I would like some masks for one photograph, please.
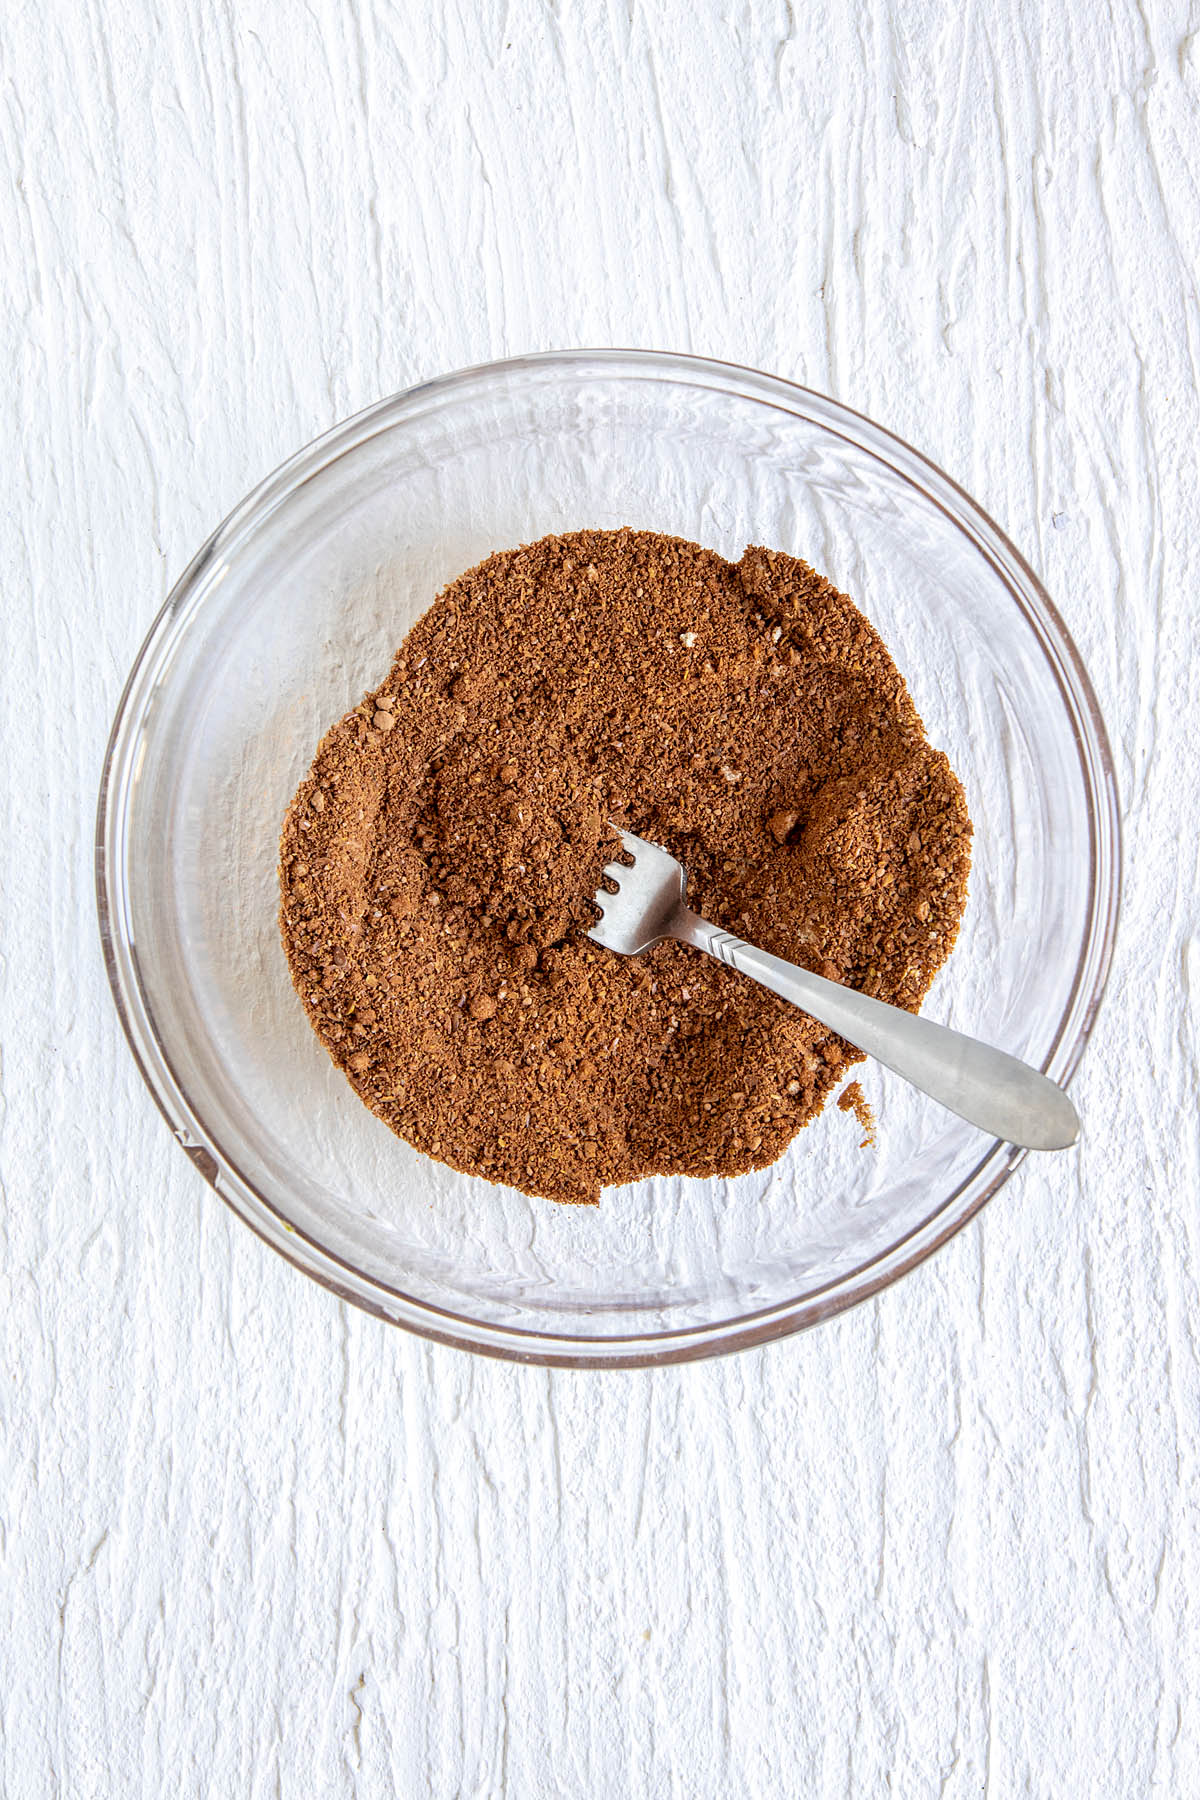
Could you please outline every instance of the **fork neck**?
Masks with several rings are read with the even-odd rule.
[[[669,933],[673,938],[714,956],[723,961],[729,960],[723,951],[726,946],[738,946],[743,942],[735,936],[711,924],[689,908],[681,901],[672,916],[668,927]]]

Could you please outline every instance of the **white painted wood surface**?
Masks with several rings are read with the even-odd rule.
[[[1200,250],[1200,20],[1184,0],[989,4],[676,0],[89,0],[8,0],[0,20],[0,418],[3,1127],[0,1143],[0,1792],[17,1800],[54,1795],[1134,1796],[1200,1793],[1200,1271],[1197,984],[1200,980],[1198,690]],[[811,1335],[719,1364],[616,1377],[516,1369],[425,1346],[352,1312],[278,1262],[221,1207],[170,1142],[122,1042],[97,953],[89,845],[106,728],[128,665],[170,582],[222,513],[288,452],[373,398],[440,370],[527,348],[606,343],[688,348],[792,375],[869,413],[929,452],[1005,525],[1045,578],[1088,662],[1113,734],[1127,821],[1127,899],[1111,991],[1077,1088],[1088,1136],[1076,1158],[1027,1167],[950,1249],[876,1302]]]

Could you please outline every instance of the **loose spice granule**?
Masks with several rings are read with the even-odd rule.
[[[853,1112],[858,1122],[866,1134],[860,1148],[868,1148],[875,1140],[875,1121],[874,1114],[866,1098],[860,1083],[855,1081],[849,1084],[838,1097],[837,1104],[839,1109],[844,1112]]]
[[[628,530],[576,532],[494,555],[447,586],[406,638],[384,682],[327,734],[286,815],[281,842],[282,936],[293,979],[316,1032],[366,1104],[410,1143],[459,1169],[561,1201],[595,1202],[601,1187],[656,1173],[729,1176],[771,1164],[860,1055],[809,1017],[723,966],[672,942],[624,959],[585,938],[612,821],[670,848],[689,872],[689,901],[711,921],[793,961],[914,1011],[953,944],[965,900],[971,830],[961,787],[944,756],[929,746],[904,684],[879,637],[850,600],[799,559],[753,547],[735,564],[684,540]]]

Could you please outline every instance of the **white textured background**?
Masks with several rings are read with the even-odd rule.
[[[6,1796],[792,1796],[1193,1796],[1200,1792],[1200,1141],[1198,1137],[1200,461],[1200,18],[1183,0],[715,4],[713,0],[90,0],[7,0],[0,15],[0,785],[4,1055],[0,1235],[0,1791]],[[649,1374],[542,1374],[429,1347],[354,1313],[280,1263],[228,1214],[179,1155],[130,1063],[103,980],[94,920],[89,839],[105,734],[127,667],[171,581],[223,512],[283,457],[345,414],[420,377],[507,352],[603,342],[696,350],[791,375],[871,414],[939,461],[1004,524],[1046,580],[1088,662],[1113,735],[1127,821],[1127,901],[1110,994],[1076,1090],[1089,1129],[1077,1156],[1025,1167],[974,1227],[885,1297],[814,1333],[735,1360]]]

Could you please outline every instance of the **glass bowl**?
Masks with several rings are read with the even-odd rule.
[[[493,550],[574,528],[630,525],[692,538],[734,560],[750,541],[802,555],[857,599],[893,653],[929,731],[963,780],[976,829],[970,896],[958,945],[925,1004],[930,1015],[992,1041],[1066,1082],[1080,1059],[1110,961],[1119,885],[1118,819],[1111,758],[1091,686],[1059,618],[1023,559],[961,490],[902,442],[830,400],[760,373],[683,356],[607,351],[530,357],[451,374],[379,404],[296,455],[237,508],[184,573],[152,628],[119,703],[100,794],[96,853],[101,932],[113,991],[135,1058],[182,1147],[235,1212],[301,1269],[366,1309],[443,1342],[532,1362],[608,1366],[684,1359],[746,1346],[810,1325],[874,1293],[944,1243],[1002,1184],[1021,1160],[872,1064],[859,1071],[879,1117],[875,1144],[832,1104],[771,1169],[734,1180],[657,1179],[605,1192],[599,1210],[560,1207],[453,1172],[412,1150],[365,1110],[312,1033],[288,975],[277,931],[277,843],[284,810],[324,731],[382,677],[401,638],[445,582]]]

